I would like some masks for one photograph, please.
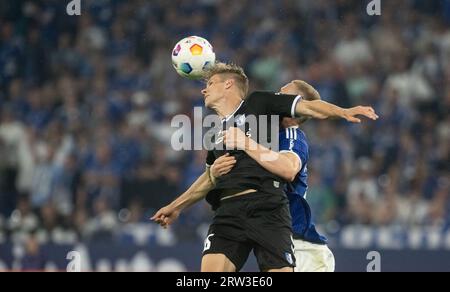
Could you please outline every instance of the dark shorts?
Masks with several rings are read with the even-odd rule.
[[[217,210],[206,239],[203,255],[212,254],[224,254],[236,267],[237,271],[241,270],[252,250],[256,257],[259,267],[261,271],[267,271],[271,269],[278,269],[288,267],[295,267],[295,260],[293,248],[291,222],[291,218],[287,202],[284,198],[274,195],[258,193],[254,193],[240,197],[229,199],[221,202],[221,206]]]

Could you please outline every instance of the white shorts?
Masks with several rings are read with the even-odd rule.
[[[327,245],[321,245],[315,244],[301,240],[294,240],[296,264],[295,272],[334,272],[335,268],[335,260],[333,254]]]

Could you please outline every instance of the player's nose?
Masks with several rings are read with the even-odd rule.
[[[200,92],[205,96],[207,91],[205,90],[207,89],[204,89]]]

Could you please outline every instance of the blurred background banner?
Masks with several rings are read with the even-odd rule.
[[[359,104],[373,105],[381,117],[378,121],[354,125],[338,121],[311,121],[303,127],[310,144],[308,200],[317,223],[330,240],[330,247],[336,252],[337,270],[359,270],[370,250],[379,251],[389,270],[450,270],[448,256],[450,248],[450,158],[450,0],[408,0],[382,1],[381,16],[368,16],[366,7],[372,1],[350,0],[328,1],[285,0],[277,1],[174,0],[170,1],[81,0],[81,16],[70,16],[65,12],[69,1],[53,0],[0,1],[0,270],[41,269],[47,265],[63,269],[68,250],[81,244],[94,260],[90,269],[98,269],[96,259],[106,258],[115,270],[115,259],[123,257],[126,263],[118,267],[124,270],[138,253],[137,264],[155,271],[163,268],[199,271],[202,243],[212,216],[209,206],[203,203],[192,208],[167,232],[150,223],[148,219],[154,212],[180,194],[204,171],[205,151],[175,151],[170,147],[171,135],[176,129],[170,127],[171,118],[182,113],[193,119],[194,106],[203,106],[202,89],[204,84],[180,78],[171,65],[171,51],[177,40],[190,35],[202,36],[210,41],[219,60],[232,61],[244,67],[250,78],[252,89],[277,90],[292,79],[303,79],[316,87],[324,99],[344,107]],[[105,241],[112,243],[109,248],[95,249]]]
[[[202,241],[195,242],[180,243],[175,247],[168,247],[153,245],[143,247],[134,244],[106,243],[92,243],[85,246],[80,246],[53,244],[45,244],[41,246],[41,256],[39,260],[22,251],[8,244],[0,245],[0,270],[5,271],[66,271],[70,261],[66,259],[67,254],[75,249],[81,250],[81,271],[110,272],[110,271],[123,272],[198,272],[201,261]],[[379,249],[375,252],[380,254],[379,271],[386,272],[426,272],[449,271],[450,252],[442,250],[416,249]],[[336,272],[361,272],[372,271],[372,258],[367,256],[374,250],[361,248],[353,249],[340,247],[332,249],[336,260]],[[254,257],[251,257],[242,270],[244,272],[258,272],[258,266]]]

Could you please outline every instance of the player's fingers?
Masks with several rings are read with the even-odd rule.
[[[161,216],[161,211],[157,211],[159,212],[155,213],[155,215],[152,215],[154,216],[149,219],[151,220],[155,220],[159,217]]]
[[[234,159],[232,160],[228,160],[230,161],[225,162],[222,164],[222,168],[230,167],[231,166],[235,165],[237,161]]]
[[[228,170],[232,169],[234,166],[234,164],[229,164],[231,165],[224,166],[217,170],[220,172],[221,173]]]
[[[226,156],[228,157],[221,156],[223,157],[218,158],[216,162],[216,165],[220,165],[224,163],[227,163],[236,159],[233,157]]]
[[[229,167],[224,169],[223,168],[222,175],[226,175],[227,174],[231,171],[233,167]]]
[[[236,161],[235,157],[229,157],[225,159],[224,159],[217,164],[218,167],[222,167],[227,165],[236,163]]]
[[[377,120],[378,118],[378,116],[374,114],[371,114],[370,117],[372,120]]]
[[[367,111],[364,113],[365,116],[371,119],[375,120],[379,117],[373,112]]]
[[[227,153],[222,156],[221,155],[218,159],[217,157],[217,161],[223,160],[229,158],[230,156],[230,155],[227,151]]]
[[[361,120],[357,118],[353,117],[349,117],[346,119],[350,122],[355,123],[361,123]]]
[[[371,118],[375,119],[379,118],[375,111],[372,107],[362,107],[362,111],[365,113],[363,114]]]
[[[230,162],[226,164],[221,165],[221,166],[216,168],[216,170],[220,173],[224,170],[229,168],[233,168],[236,163],[236,161],[231,161],[233,162]]]
[[[166,217],[162,224],[162,226],[166,229],[172,224],[173,220],[171,217]]]

